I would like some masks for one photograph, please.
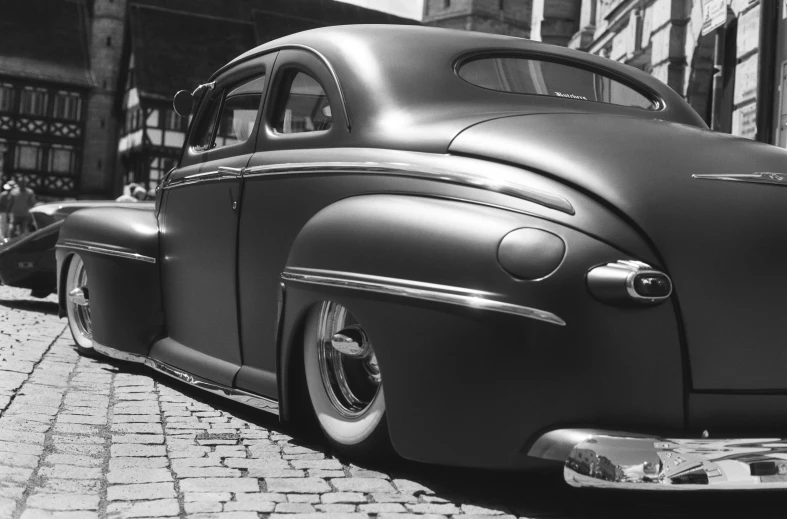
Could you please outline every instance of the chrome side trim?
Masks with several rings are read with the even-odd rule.
[[[217,181],[232,180],[236,181],[242,176],[243,168],[231,168],[222,166],[216,170],[192,174],[173,180],[163,187],[163,189],[168,189],[185,185],[213,181]]]
[[[274,414],[278,416],[279,412],[278,402],[243,390],[222,385],[192,374],[161,361],[144,355],[122,351],[99,344],[94,341],[93,348],[98,352],[112,358],[129,362],[141,363],[161,373],[203,390],[234,401]]]
[[[787,489],[787,440],[778,438],[713,439],[707,438],[678,439],[591,429],[561,429],[545,433],[533,445],[528,454],[536,458],[565,461],[564,478],[571,486],[639,490],[696,490]]]
[[[156,258],[135,253],[120,251],[104,247],[82,244],[70,241],[65,241],[56,244],[56,248],[64,248],[111,256],[141,261],[149,263],[156,263]]]
[[[290,163],[254,166],[245,170],[245,177],[301,175],[329,173],[358,173],[421,179],[473,187],[516,197],[571,215],[576,214],[572,204],[563,197],[512,182],[493,181],[483,175],[459,172],[447,169],[403,163],[379,162],[312,162],[308,163]]]
[[[345,272],[304,268],[289,268],[280,275],[283,280],[325,286],[329,286],[411,298],[509,314],[524,317],[562,326],[566,325],[564,320],[552,313],[538,309],[487,299],[497,294],[451,286],[433,284],[403,279],[382,277]]]
[[[763,172],[756,172],[747,174],[693,174],[692,178],[704,180],[717,180],[764,184],[787,186],[787,173]]]

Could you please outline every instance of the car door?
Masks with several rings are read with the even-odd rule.
[[[160,239],[162,286],[168,337],[156,343],[151,351],[152,356],[194,374],[229,386],[243,361],[238,326],[237,289],[237,232],[243,186],[243,169],[254,151],[261,106],[268,75],[276,55],[266,55],[233,68],[221,75],[203,100],[190,134],[183,162],[192,164],[172,172],[167,179],[165,204],[160,215]]]
[[[237,387],[273,398],[277,397],[277,354],[275,340],[279,306],[280,276],[293,240],[308,218],[337,195],[335,189],[318,180],[291,190],[292,179],[262,173],[258,168],[274,164],[284,167],[291,162],[297,162],[306,149],[323,149],[341,145],[349,135],[349,124],[338,86],[325,62],[313,53],[298,49],[286,49],[279,52],[267,97],[264,119],[259,131],[257,151],[248,164],[247,170],[255,169],[244,181],[244,206],[240,217],[239,236],[239,294],[244,364],[234,381]]]

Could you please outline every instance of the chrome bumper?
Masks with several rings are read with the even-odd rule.
[[[564,461],[564,475],[566,482],[573,486],[603,488],[647,490],[660,490],[787,489],[787,439],[771,438],[725,439],[674,439],[609,431],[585,429],[560,429],[543,434],[529,450],[528,455],[536,458]]]

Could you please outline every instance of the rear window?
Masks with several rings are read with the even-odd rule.
[[[531,94],[607,103],[655,110],[659,106],[652,98],[620,82],[595,72],[560,63],[516,57],[486,57],[463,63],[458,70],[458,75],[466,81],[474,85],[491,90],[521,94]]]

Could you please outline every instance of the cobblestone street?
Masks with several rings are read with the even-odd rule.
[[[0,517],[31,519],[48,517],[77,518],[106,517],[275,518],[293,515],[324,518],[373,519],[439,519],[451,517],[510,519],[516,517],[696,517],[723,510],[734,516],[783,517],[783,493],[737,494],[691,496],[657,493],[590,492],[570,489],[556,473],[546,477],[432,467],[402,461],[383,467],[359,467],[334,458],[329,449],[316,438],[283,429],[276,419],[194,391],[138,366],[79,357],[75,352],[65,319],[57,319],[54,295],[44,300],[30,299],[25,291],[0,286]]]

